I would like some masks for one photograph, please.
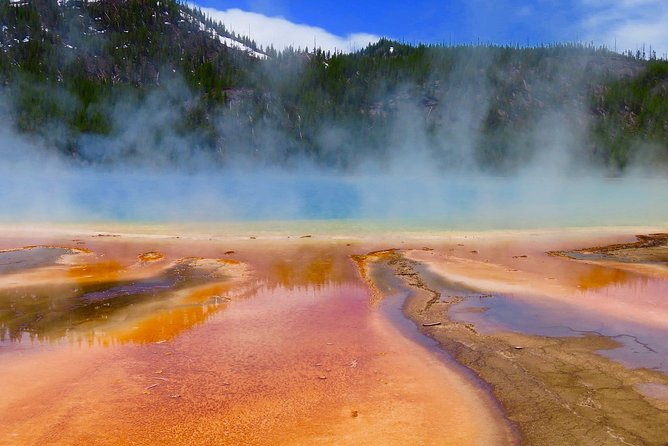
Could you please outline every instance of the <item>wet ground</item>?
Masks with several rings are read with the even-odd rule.
[[[101,232],[67,228],[3,231],[0,247],[0,444],[438,444],[665,445],[668,441],[668,270],[661,258],[665,248],[661,238],[636,240],[629,229],[484,233],[390,233],[380,236],[326,232],[242,232],[232,235],[219,228],[191,232],[165,228],[122,227]]]
[[[584,310],[575,305],[554,301],[545,301],[534,295],[533,301],[526,299],[517,299],[510,296],[457,291],[440,287],[441,293],[461,295],[462,301],[451,308],[450,313],[452,320],[475,325],[477,331],[484,334],[509,331],[532,335],[552,337],[570,337],[591,334],[603,336],[618,341],[621,345],[612,349],[599,351],[601,355],[617,360],[630,367],[641,367],[668,372],[668,327],[654,327],[631,321],[613,318],[601,318],[599,314],[590,310]],[[586,299],[586,292],[581,298]]]
[[[482,293],[475,290],[443,281],[426,267],[421,267],[420,272],[430,283],[432,287],[447,295],[458,295],[462,300],[450,309],[451,320],[474,324],[478,332],[486,334],[507,331],[539,336],[560,337],[581,336],[590,334],[603,336],[617,341],[620,345],[614,349],[599,351],[602,355],[619,361],[630,367],[658,370],[668,373],[668,324],[647,324],[651,317],[665,315],[668,311],[668,258],[664,262],[657,258],[657,253],[665,250],[668,238],[655,236],[643,241],[597,248],[599,254],[594,254],[592,250],[572,251],[566,257],[585,262],[557,262],[572,266],[572,269],[560,272],[551,268],[553,276],[546,279],[575,285],[567,299],[545,299],[538,293],[533,294],[529,291],[508,294]],[[628,318],[623,314],[612,314],[603,318],[594,304],[602,301],[608,306],[624,308],[630,304],[636,309],[643,309],[646,319]],[[632,269],[623,269],[617,260],[623,256],[625,263],[635,267],[641,267],[646,264],[655,267],[651,274],[643,274]],[[528,257],[513,256],[515,260],[528,261]],[[540,254],[544,262],[551,260]]]
[[[0,246],[16,266],[0,274],[0,387],[0,444],[407,444],[514,444],[515,432],[486,387],[469,372],[425,342],[424,336],[415,331],[406,335],[406,320],[397,325],[401,300],[387,300],[382,309],[372,305],[368,286],[360,279],[351,255],[373,248],[366,242],[293,236],[280,239],[219,239],[174,235],[150,237],[114,233],[34,234],[1,238]]]
[[[548,255],[551,246],[583,245],[587,241],[577,240],[584,235],[516,234],[502,237],[464,236],[444,243],[434,242],[420,249],[397,250],[366,256],[366,262],[377,270],[373,278],[378,293],[385,294],[383,283],[409,290],[404,312],[428,335],[491,386],[509,418],[517,424],[525,444],[665,445],[668,438],[667,388],[668,384],[666,337],[668,333],[666,297],[668,269],[652,260],[652,269],[644,270],[642,262],[634,261],[633,268],[622,269],[618,263],[605,260],[583,262]],[[386,280],[389,273],[395,276],[394,282]]]

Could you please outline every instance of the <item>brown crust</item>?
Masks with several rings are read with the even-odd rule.
[[[655,248],[668,248],[668,233],[653,233],[655,234],[636,235],[637,241],[633,242],[608,245],[602,246],[598,246],[567,251],[549,251],[548,254],[554,256],[570,258],[574,258],[574,253],[586,255],[597,254],[612,258],[617,257],[623,252],[633,252],[637,255]],[[648,261],[656,261],[656,258],[646,259]],[[664,261],[668,261],[667,256]]]
[[[378,259],[379,264],[391,268],[413,293],[404,304],[404,313],[415,322],[419,330],[433,338],[460,363],[468,368],[489,385],[510,421],[518,427],[522,437],[522,445],[581,445],[596,444],[607,445],[630,444],[663,446],[668,435],[668,413],[656,403],[639,394],[634,385],[646,382],[668,385],[668,377],[659,372],[642,369],[630,370],[619,364],[595,353],[599,350],[613,348],[618,344],[615,340],[595,333],[582,337],[554,338],[509,333],[479,334],[473,324],[451,321],[448,312],[449,308],[462,300],[461,296],[443,296],[424,282],[417,269],[418,262],[407,259],[399,252],[394,252],[391,258]]]

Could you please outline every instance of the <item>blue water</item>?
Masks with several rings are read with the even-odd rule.
[[[641,367],[668,372],[668,332],[665,328],[648,326],[631,321],[609,317],[602,318],[600,314],[584,309],[578,305],[542,298],[538,295],[533,302],[523,299],[519,300],[510,295],[496,294],[482,294],[461,284],[450,282],[423,266],[419,266],[418,271],[429,287],[440,292],[444,301],[451,296],[458,296],[463,300],[449,308],[448,314],[452,321],[472,323],[478,332],[485,334],[508,331],[538,336],[555,337],[567,337],[593,335],[610,337],[619,343],[619,347],[597,353],[633,368]]]
[[[209,173],[200,175],[108,172],[93,169],[45,175],[3,175],[0,179],[0,219],[7,221],[89,221],[106,220],[158,222],[300,220],[362,220],[405,223],[417,227],[478,229],[610,225],[658,225],[668,222],[668,180],[635,178],[613,179],[542,178],[538,177],[504,178],[477,176],[363,176],[353,177],[296,173]]]
[[[665,341],[668,337],[668,330],[644,325],[624,320],[609,317],[603,318],[598,314],[587,311],[577,306],[537,298],[535,304],[516,300],[511,297],[500,295],[489,297],[470,296],[450,309],[451,318],[456,321],[473,323],[478,331],[485,333],[491,333],[499,331],[512,331],[526,334],[553,337],[563,337],[593,335],[610,337],[621,344],[619,348],[598,352],[603,355],[632,367],[643,367],[668,372],[668,346]]]

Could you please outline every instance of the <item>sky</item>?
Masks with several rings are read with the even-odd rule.
[[[668,55],[668,0],[430,0],[396,1],[322,0],[317,2],[302,0],[197,0],[196,4],[212,17],[221,20],[228,29],[250,37],[263,46],[271,44],[278,49],[288,46],[312,48],[314,44],[327,50],[354,51],[381,37],[386,37],[409,43],[484,43],[533,45],[558,42],[590,42],[620,51],[642,49],[644,43],[648,57],[650,45],[660,58]]]

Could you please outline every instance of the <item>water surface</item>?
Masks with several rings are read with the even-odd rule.
[[[14,272],[45,281],[46,285],[37,289],[29,283],[1,291],[5,337],[0,347],[0,411],[3,415],[0,442],[26,444],[160,443],[167,444],[241,444],[365,444],[382,438],[385,445],[438,439],[440,444],[511,444],[514,438],[493,401],[477,384],[433,355],[428,348],[404,336],[370,301],[369,290],[359,278],[350,256],[362,247],[341,241],[312,241],[300,238],[269,242],[250,239],[231,241],[99,237],[79,236],[94,255],[56,269]],[[146,251],[163,253],[165,258],[149,264],[140,260]]]
[[[620,348],[602,351],[598,353],[632,367],[642,367],[668,372],[668,329],[665,325],[641,323],[635,318],[616,317],[611,314],[602,315],[596,308],[596,302],[604,302],[609,307],[631,305],[648,312],[648,316],[668,311],[668,279],[645,276],[611,267],[596,265],[576,265],[563,277],[556,271],[549,271],[550,263],[541,263],[544,276],[554,275],[554,280],[572,281],[576,288],[567,299],[553,299],[537,294],[521,294],[482,293],[460,284],[449,283],[423,267],[421,271],[425,278],[447,298],[455,296],[462,300],[450,308],[449,313],[454,321],[473,323],[480,333],[492,333],[502,331],[512,331],[530,335],[557,337],[581,336],[591,334],[609,337],[620,343]],[[568,265],[569,260],[553,259],[554,263],[564,263]]]

